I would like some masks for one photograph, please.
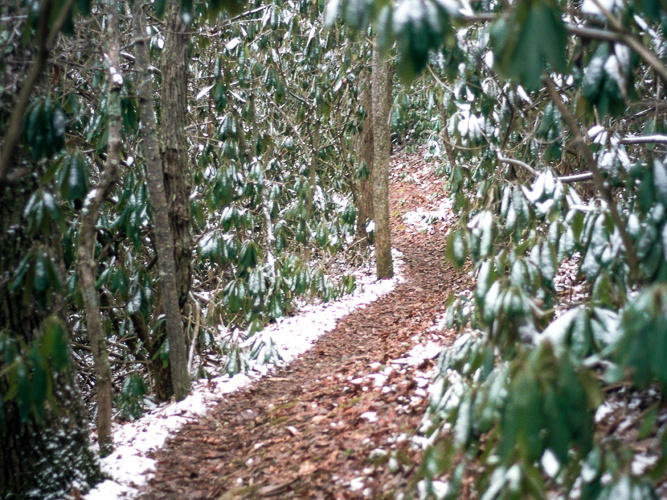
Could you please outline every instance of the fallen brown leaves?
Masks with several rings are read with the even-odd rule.
[[[395,246],[404,253],[406,264],[406,281],[385,297],[341,320],[334,331],[322,337],[312,349],[287,366],[243,390],[225,397],[210,414],[186,426],[157,453],[158,468],[142,498],[151,499],[311,498],[316,499],[393,498],[398,491],[410,491],[422,450],[410,441],[424,414],[427,379],[422,372],[430,368],[434,361],[428,359],[419,367],[391,362],[406,355],[413,345],[415,336],[430,337],[445,345],[452,340],[438,333],[426,333],[444,309],[444,302],[453,285],[468,286],[466,278],[453,270],[443,261],[445,229],[443,222],[430,234],[403,231],[402,213],[417,208],[429,209],[444,196],[439,181],[423,168],[423,162],[416,156],[398,155],[394,157],[391,196]],[[419,182],[403,182],[407,176]]]

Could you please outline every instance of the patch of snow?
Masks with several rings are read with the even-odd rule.
[[[542,456],[541,461],[542,468],[549,477],[555,478],[559,471],[561,467],[560,463],[554,453],[549,449],[547,449]]]
[[[604,402],[597,408],[594,418],[595,423],[599,423],[605,419],[608,415],[612,414],[614,410],[608,402]]]
[[[415,389],[414,393],[415,397],[420,399],[425,399],[427,395],[427,393],[424,389],[418,388],[419,389]]]
[[[634,456],[631,466],[632,472],[633,475],[640,476],[646,473],[648,469],[654,465],[658,461],[658,457],[654,455],[651,456],[645,453],[641,453]]]
[[[367,376],[372,380],[373,387],[384,387],[386,382],[388,379],[388,377],[382,374],[378,373],[374,373]]]
[[[430,376],[427,375],[429,374],[424,374],[424,376],[419,376],[422,375],[418,373],[415,377],[415,381],[416,381],[418,387],[421,389],[427,388],[427,387],[430,383]]]
[[[516,90],[518,95],[522,100],[528,104],[532,104],[532,101],[527,93],[523,87],[519,85]]]
[[[417,484],[418,498],[421,499],[430,499],[432,498],[438,500],[446,498],[450,492],[450,485],[448,482],[440,481],[431,481],[429,485],[426,480],[422,480]]]
[[[361,476],[353,479],[350,481],[349,486],[351,491],[358,491],[362,489],[365,485],[364,484],[365,477]]]
[[[448,199],[441,203],[439,209],[431,211],[421,209],[409,212],[403,216],[403,220],[407,225],[414,226],[417,230],[424,231],[431,230],[434,222],[445,221],[452,217],[451,209],[452,205],[452,201]]]
[[[595,141],[599,143],[600,140],[604,141],[606,138],[606,129],[601,125],[597,124],[593,126],[588,130],[588,135],[590,139]]]
[[[601,17],[605,17],[603,11],[600,7],[612,13],[615,13],[620,10],[623,6],[622,0],[584,0],[582,4],[581,9],[582,13]]]
[[[392,360],[390,363],[394,364],[416,366],[428,359],[433,359],[439,356],[442,349],[442,345],[431,341],[426,344],[416,344],[408,353],[405,357]]]
[[[400,465],[397,459],[393,456],[389,458],[387,466],[390,471],[390,472],[395,473],[400,469]]]
[[[434,323],[427,331],[428,332],[442,332],[445,330],[446,324],[446,313],[442,313],[441,315],[437,317]],[[470,293],[472,293],[471,290]]]
[[[210,85],[206,86],[202,89],[200,91],[195,98],[195,100],[199,100],[206,96],[214,86],[215,85]]]
[[[372,423],[378,421],[378,417],[377,412],[368,411],[361,414],[360,417],[365,419],[370,423]]]
[[[157,450],[164,445],[167,438],[182,427],[186,423],[206,413],[209,406],[222,395],[232,392],[248,384],[253,378],[239,373],[233,377],[228,376],[196,383],[193,389],[193,393],[181,402],[159,405],[157,409],[134,422],[122,425],[115,425],[113,433],[116,446],[114,452],[101,460],[102,473],[112,478],[99,484],[84,497],[90,500],[102,500],[134,497],[138,492],[137,488],[146,483],[155,467],[155,460],[148,457],[149,453]]]
[[[237,47],[241,42],[242,41],[239,37],[235,37],[227,42],[225,46],[226,49],[230,51]]]

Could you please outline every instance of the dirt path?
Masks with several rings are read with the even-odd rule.
[[[414,335],[431,336],[443,345],[450,342],[446,335],[426,332],[443,310],[445,300],[453,286],[465,286],[465,279],[444,262],[444,223],[438,224],[432,234],[409,232],[401,219],[408,210],[433,208],[434,194],[441,197],[442,188],[432,175],[426,175],[418,158],[398,155],[393,158],[391,196],[394,245],[404,253],[406,280],[392,292],[369,306],[342,319],[334,330],[320,338],[313,348],[293,362],[243,390],[225,397],[208,416],[187,425],[156,454],[158,468],[142,499],[327,498],[393,498],[398,491],[409,492],[418,467],[420,451],[409,442],[424,413],[426,380],[423,374],[435,361],[429,359],[416,367],[391,361],[404,356],[414,345]]]

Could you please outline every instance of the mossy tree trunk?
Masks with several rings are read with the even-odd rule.
[[[26,256],[36,248],[47,259],[53,263],[63,281],[63,273],[60,232],[54,227],[50,238],[40,237],[37,241],[26,232],[22,216],[23,208],[31,195],[38,187],[36,178],[25,177],[0,189],[0,294],[0,452],[0,498],[42,499],[60,499],[71,493],[73,483],[83,490],[101,478],[97,459],[89,444],[88,424],[81,396],[77,388],[75,369],[68,343],[67,324],[62,315],[66,309],[61,288],[53,284],[40,301],[33,295],[24,295],[24,289],[13,289],[12,284],[16,270]],[[55,330],[59,331],[59,341],[48,358],[44,357],[45,332]],[[23,366],[13,373],[22,374],[18,380],[6,375],[12,372],[12,367]],[[57,356],[64,365],[55,370],[52,356]],[[8,359],[12,350],[16,353],[13,360]]]
[[[30,102],[40,89],[39,83],[48,69],[50,50],[69,14],[72,2],[57,5],[50,1],[39,2],[33,60],[23,75],[15,74],[19,90],[15,101],[4,103],[9,112],[0,117],[0,244],[0,498],[43,499],[59,499],[86,489],[100,479],[99,463],[89,444],[88,425],[81,396],[77,388],[75,368],[69,347],[68,326],[65,320],[66,303],[63,295],[64,269],[62,251],[62,228],[54,224],[32,229],[27,227],[24,209],[33,195],[45,192],[42,183],[43,165],[27,160],[20,145],[22,121]],[[22,275],[18,269],[31,269]]]

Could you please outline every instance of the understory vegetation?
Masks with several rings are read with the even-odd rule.
[[[448,236],[447,259],[475,274],[476,288],[449,296],[445,324],[462,332],[456,342],[442,352],[421,432],[431,439],[421,469],[425,492],[436,498],[459,498],[465,482],[482,498],[657,498],[665,475],[667,443],[664,403],[667,339],[665,191],[666,186],[664,93],[665,5],[648,2],[562,4],[554,2],[517,2],[508,10],[492,2],[453,12],[448,5],[403,2],[390,14],[378,6],[376,25],[381,39],[391,32],[397,38],[404,78],[423,72],[411,95],[421,136],[441,162],[460,223]],[[604,417],[632,400],[639,417],[615,424],[621,429],[634,425],[631,431],[601,432]],[[341,7],[342,18],[355,22],[350,1]]]
[[[422,0],[319,0],[136,2],[45,0],[0,6],[2,151],[0,160],[0,478],[3,497],[58,498],[74,484],[83,491],[100,476],[88,442],[85,410],[96,419],[101,454],[111,451],[110,419],[138,419],[147,396],[159,401],[186,396],[191,379],[245,371],[249,359],[277,362],[280,354],[254,334],[307,299],[332,300],[355,289],[349,266],[367,258],[376,236],[368,209],[377,170],[364,133],[377,128],[372,119],[379,58],[371,58],[374,47],[397,71],[392,96],[389,120],[394,145],[425,145],[438,162],[460,221],[449,235],[445,258],[475,275],[475,288],[449,297],[446,326],[460,330],[458,341],[443,350],[421,430],[430,439],[418,474],[426,496],[457,499],[464,481],[482,498],[656,498],[667,466],[667,187],[665,98],[667,6],[663,0],[605,1],[518,0],[514,2]],[[630,437],[599,432],[599,417],[614,397],[638,398],[641,423]],[[651,440],[640,468],[633,441]],[[71,453],[52,466],[56,440]]]

